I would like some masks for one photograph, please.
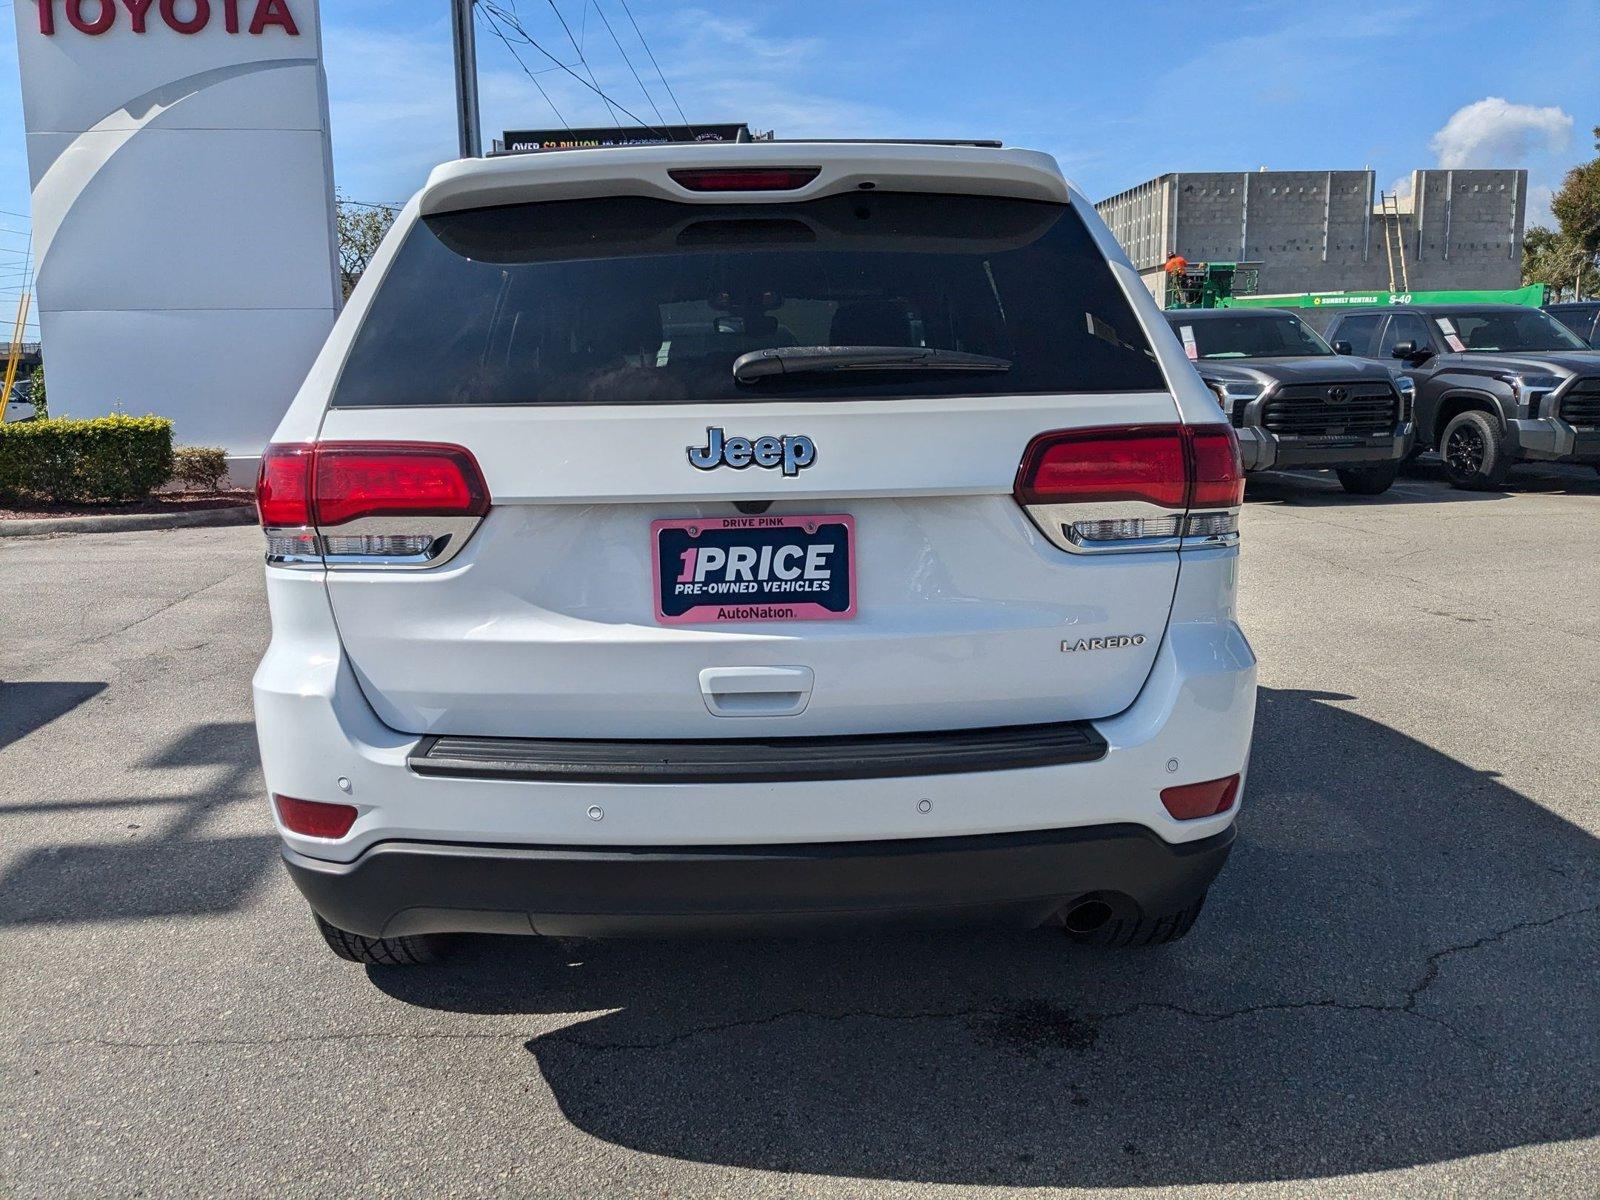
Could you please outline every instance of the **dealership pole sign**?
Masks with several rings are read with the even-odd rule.
[[[115,410],[170,416],[181,443],[224,446],[236,459],[258,455],[314,358],[339,308],[331,155],[317,0],[16,0],[16,22],[33,205],[41,334],[53,412],[85,417]]]

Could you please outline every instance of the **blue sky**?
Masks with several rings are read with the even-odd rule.
[[[1528,166],[1532,214],[1537,220],[1566,167],[1592,154],[1589,128],[1600,121],[1600,0],[1349,0],[1328,4],[1251,0],[974,3],[970,0],[921,0],[916,5],[853,0],[775,0],[714,7],[657,0],[627,0],[667,79],[691,121],[742,120],[785,136],[986,136],[1050,152],[1094,199],[1171,170],[1374,168],[1383,187],[1431,166]],[[402,200],[455,145],[447,0],[322,0],[336,173],[343,194],[369,202]],[[518,12],[527,33],[567,63],[576,60],[556,9],[578,37],[602,90],[648,120],[675,111],[617,0],[497,0]],[[479,30],[485,138],[507,127],[614,123],[600,100],[528,46],[519,48],[566,121],[561,122],[502,44]],[[16,264],[27,231],[27,183],[18,88],[0,86],[0,262]],[[12,3],[0,6],[0,52],[16,80]],[[605,14],[649,90],[648,100],[599,17]],[[0,313],[9,308],[17,282],[0,266]]]

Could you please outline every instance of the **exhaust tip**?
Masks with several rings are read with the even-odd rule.
[[[1113,908],[1102,899],[1087,899],[1078,902],[1066,911],[1063,920],[1065,928],[1070,932],[1076,934],[1086,934],[1094,932],[1106,924],[1113,917]]]

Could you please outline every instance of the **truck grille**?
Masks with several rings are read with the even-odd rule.
[[[1560,410],[1562,419],[1575,427],[1600,427],[1600,377],[1577,379],[1561,401]]]
[[[1399,396],[1391,387],[1377,383],[1331,384],[1296,384],[1283,387],[1265,405],[1262,424],[1271,432],[1286,436],[1367,436],[1392,433],[1399,418]]]

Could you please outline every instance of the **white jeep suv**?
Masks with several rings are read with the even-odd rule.
[[[253,682],[261,751],[288,868],[333,950],[357,962],[419,962],[450,932],[599,935],[939,920],[1055,924],[1084,941],[1148,945],[1186,934],[1230,848],[1253,724],[1256,662],[1234,618],[1241,470],[1234,434],[1100,219],[1047,155],[980,144],[790,142],[547,152],[441,165],[400,215],[265,453],[259,483],[273,639]]]

